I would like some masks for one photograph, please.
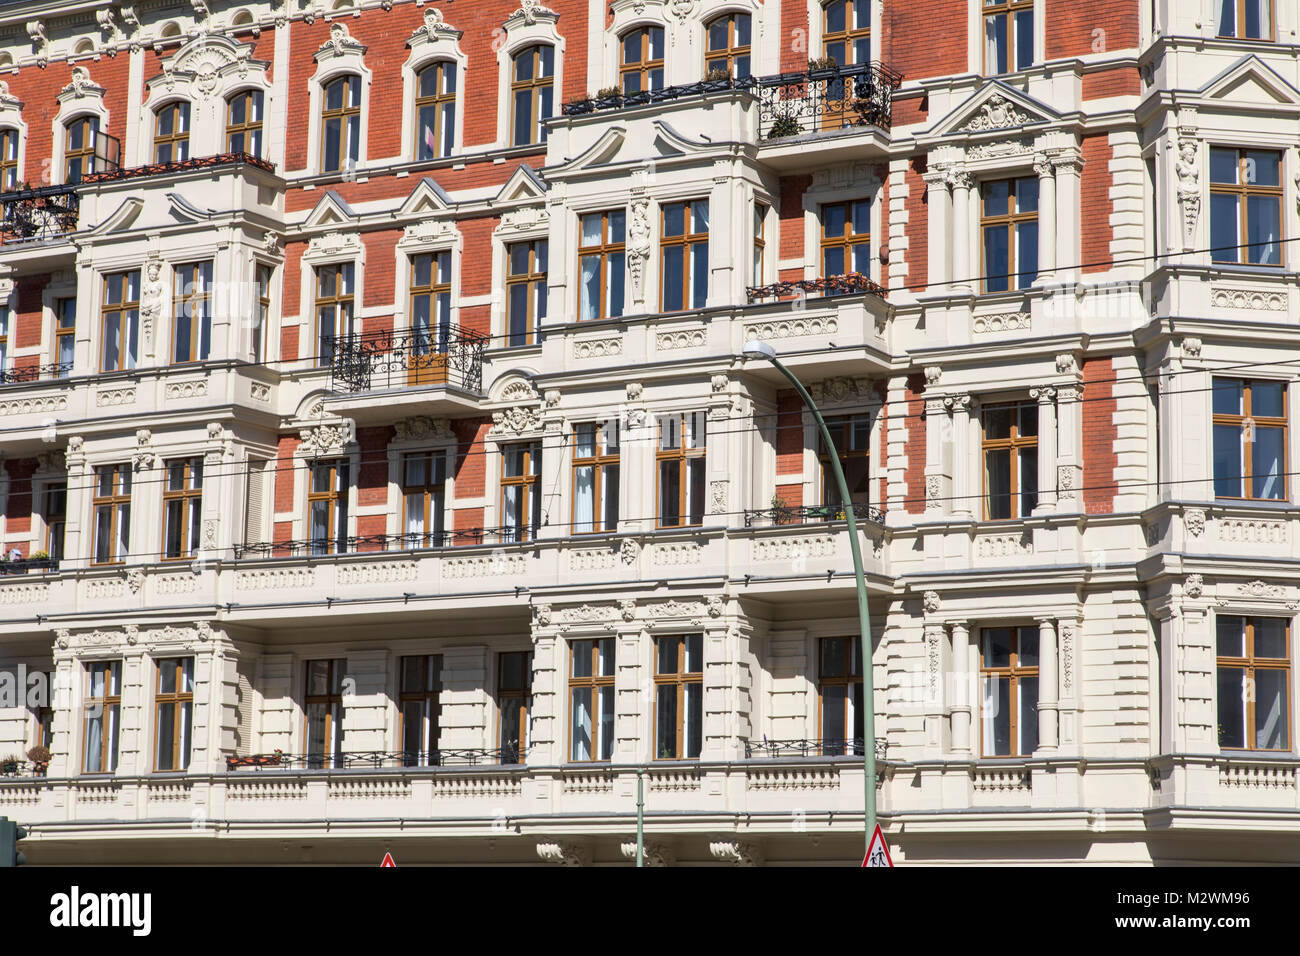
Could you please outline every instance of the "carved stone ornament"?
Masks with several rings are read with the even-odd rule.
[[[1201,204],[1201,189],[1199,180],[1198,141],[1189,137],[1179,139],[1178,154],[1175,169],[1178,182],[1177,194],[1183,213],[1184,236],[1185,244],[1189,246],[1194,240],[1196,226]]]
[[[940,607],[940,598],[937,592],[932,590],[924,591],[923,598],[923,606],[926,613],[937,613]]]
[[[70,83],[63,88],[62,93],[69,94],[74,97],[79,98],[91,93],[103,93],[104,89],[96,84],[91,78],[88,69],[83,66],[76,66],[72,70]]]
[[[552,608],[550,604],[540,604],[534,606],[534,617],[537,624],[541,626],[550,626],[552,619]]]
[[[707,605],[709,615],[714,618],[718,618],[723,614],[725,606],[725,602],[722,596],[718,595],[712,595],[707,598]]]
[[[455,440],[447,419],[426,416],[413,416],[396,422],[394,426],[396,441],[444,441]]]
[[[1029,114],[1021,110],[1003,96],[996,93],[981,105],[979,112],[968,121],[961,129],[965,131],[976,132],[1013,127],[1023,125],[1033,119]]]
[[[136,433],[136,448],[133,454],[133,464],[136,471],[153,467],[157,458],[153,448],[152,432],[148,429],[139,429]]]
[[[643,864],[647,867],[661,867],[673,865],[674,857],[670,848],[665,844],[657,841],[645,840],[642,845]],[[620,849],[623,857],[628,860],[635,861],[636,857],[636,845],[635,841],[622,842]]]
[[[623,621],[628,622],[635,620],[636,614],[636,604],[635,600],[629,599],[619,600],[620,613]]]
[[[720,861],[731,863],[741,866],[760,866],[763,860],[761,851],[756,843],[736,840],[729,841],[713,841],[709,844],[711,856]]]
[[[1199,574],[1189,574],[1184,581],[1184,593],[1189,597],[1195,599],[1201,597],[1203,592],[1203,577]]]
[[[521,6],[513,13],[509,19],[513,19],[521,16],[525,25],[531,26],[535,24],[540,16],[554,18],[558,15],[552,10],[542,4],[540,0],[521,0]]]
[[[579,843],[566,841],[564,842],[541,842],[537,844],[537,852],[540,859],[545,862],[571,866],[582,866],[589,865],[591,861],[591,853],[589,847]]]
[[[520,406],[515,406],[502,411],[493,412],[493,433],[507,433],[520,434],[538,429],[541,424],[540,414],[537,409]]]
[[[430,7],[424,11],[423,24],[415,30],[408,40],[408,44],[413,41],[420,42],[432,42],[444,37],[454,39],[460,37],[460,32],[446,23],[445,17],[441,9]]]
[[[651,250],[650,234],[649,203],[644,197],[632,200],[627,237],[626,252],[628,267],[632,280],[633,297],[637,300],[642,299],[644,293],[643,284],[645,266]]]
[[[329,39],[317,50],[317,58],[322,55],[339,56],[350,54],[364,54],[366,47],[350,36],[347,26],[338,20],[330,25]]]
[[[1194,537],[1199,537],[1204,533],[1206,524],[1206,512],[1202,509],[1189,509],[1184,512],[1184,519],[1185,525],[1189,534]]]
[[[353,437],[353,426],[350,420],[345,419],[335,423],[323,423],[300,430],[302,442],[301,448],[304,453],[314,456],[342,453]]]
[[[153,333],[155,327],[161,319],[165,298],[165,288],[162,279],[162,263],[156,258],[150,258],[145,264],[140,308],[142,349],[147,354],[151,354]]]
[[[629,565],[635,564],[639,557],[641,552],[641,545],[635,540],[631,538],[624,538],[621,543],[619,550],[621,559],[624,564]]]

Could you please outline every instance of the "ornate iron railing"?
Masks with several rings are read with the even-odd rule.
[[[45,365],[30,366],[0,370],[0,384],[26,383],[54,379],[66,378],[71,371],[72,363],[54,363]]]
[[[482,387],[482,365],[487,336],[454,325],[426,330],[390,331],[357,333],[341,336],[322,336],[320,361],[331,368],[331,390],[351,393],[427,385],[442,385],[456,387],[468,392],[479,393]]]
[[[835,505],[817,506],[782,506],[763,509],[745,510],[744,515],[745,527],[772,525],[793,525],[847,520],[843,507]],[[884,511],[873,506],[858,503],[853,505],[854,518],[884,524]]]
[[[462,528],[452,531],[365,535],[249,543],[233,546],[234,559],[251,558],[280,558],[375,552],[389,552],[439,549],[489,544],[510,544],[533,540],[537,530],[532,527],[516,528]]]
[[[59,567],[59,562],[48,558],[24,558],[13,560],[0,559],[0,575],[25,574],[32,572],[50,572],[57,571]]]
[[[763,78],[760,85],[759,139],[767,140],[859,126],[874,126],[888,131],[892,121],[892,96],[901,84],[902,75],[879,63],[870,63],[855,66],[804,71]]]
[[[862,293],[868,293],[884,299],[888,295],[885,289],[865,275],[856,272],[839,275],[808,279],[782,281],[768,285],[746,287],[748,302],[767,299],[813,294],[819,296],[829,296]]]
[[[758,77],[727,78],[701,80],[697,82],[626,94],[616,93],[606,96],[596,96],[570,101],[562,106],[562,115],[581,115],[607,110],[674,101],[686,97],[730,90],[756,92],[763,81]]]
[[[124,168],[120,167],[89,173],[82,177],[82,184],[95,184],[124,179],[240,164],[245,164],[274,173],[274,164],[256,156],[242,151],[168,162],[156,163]]]
[[[787,740],[768,740],[765,736],[762,741],[745,741],[746,758],[840,756],[865,756],[863,738],[834,738]],[[887,751],[887,739],[878,737],[874,740],[877,759],[884,759]]]
[[[507,766],[523,764],[526,748],[500,748],[477,748],[439,749],[431,751],[380,751],[350,752],[337,755],[318,754],[304,755],[285,754],[280,752],[242,756],[226,756],[227,771],[272,769],[285,770],[344,770],[370,768],[432,767],[502,765]]]
[[[74,185],[60,185],[26,189],[0,194],[0,235],[7,241],[40,241],[61,237],[76,230],[79,213],[79,198]]]

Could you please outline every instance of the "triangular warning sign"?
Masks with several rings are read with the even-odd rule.
[[[862,864],[863,867],[893,867],[892,858],[880,827],[877,823]]]
[[[388,867],[396,868],[396,864],[390,852],[386,852],[380,865],[381,868]]]

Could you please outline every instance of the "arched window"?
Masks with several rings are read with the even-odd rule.
[[[154,141],[155,152],[154,161],[160,163],[184,161],[189,158],[190,104],[186,101],[177,101],[163,105],[157,112]]]
[[[547,45],[538,45],[525,48],[514,55],[511,90],[512,94],[513,128],[512,144],[517,146],[545,142],[547,133],[541,122],[553,115],[554,90],[554,47]]]
[[[871,18],[870,0],[831,0],[823,6],[823,56],[835,60],[842,68],[867,63],[871,60],[870,38]]]
[[[0,129],[0,190],[7,191],[15,188],[17,181],[17,174],[19,139],[19,130],[11,128]]]
[[[620,74],[620,85],[625,95],[650,90],[661,90],[664,85],[664,30],[660,27],[641,27],[629,31],[622,39],[622,48]]]
[[[357,165],[359,155],[361,79],[358,75],[346,74],[329,81],[324,88],[322,116],[322,172],[333,172]]]
[[[455,106],[457,87],[457,68],[455,63],[448,61],[437,61],[427,66],[418,73],[416,106],[417,126],[417,159],[424,160],[448,156],[452,154],[455,128]]]
[[[731,13],[717,17],[707,25],[707,39],[706,75],[723,72],[736,79],[747,78],[751,72],[751,18],[749,14]]]
[[[99,129],[99,118],[95,116],[82,116],[72,120],[66,125],[64,182],[70,184],[79,183],[84,175],[95,171],[95,152]]]
[[[246,90],[235,93],[227,102],[226,143],[226,153],[245,153],[259,158],[262,154],[263,92],[254,90]]]

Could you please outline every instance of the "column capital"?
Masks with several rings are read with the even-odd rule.
[[[974,178],[972,173],[968,169],[963,166],[955,165],[948,169],[947,176],[948,182],[955,189],[968,190],[974,185]]]
[[[1040,179],[1046,179],[1053,178],[1055,168],[1051,157],[1042,153],[1034,155],[1033,165],[1033,169]]]
[[[1046,404],[1051,402],[1056,398],[1057,392],[1057,386],[1049,385],[1032,386],[1029,390],[1029,396],[1038,400],[1039,404]]]
[[[1065,402],[1077,401],[1081,399],[1084,387],[1082,382],[1075,382],[1073,383],[1067,383],[1055,386],[1058,400]]]

